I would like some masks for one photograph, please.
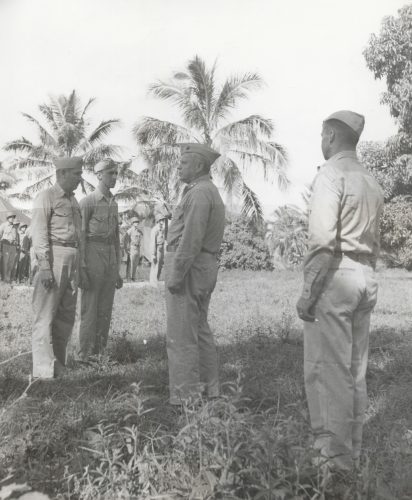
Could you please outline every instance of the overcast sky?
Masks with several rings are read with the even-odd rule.
[[[311,181],[322,158],[320,147],[320,129],[323,118],[337,109],[351,109],[367,116],[363,140],[381,140],[396,132],[395,125],[386,107],[379,103],[385,83],[375,81],[362,54],[372,32],[378,33],[383,16],[394,15],[407,1],[400,0],[202,0],[0,0],[0,145],[23,135],[35,141],[34,131],[21,115],[22,111],[38,116],[37,107],[51,94],[56,95],[76,89],[85,103],[90,96],[98,98],[92,113],[96,125],[100,119],[121,118],[123,127],[111,135],[111,142],[124,146],[125,159],[136,152],[131,133],[132,125],[144,114],[175,121],[180,118],[171,104],[148,97],[147,86],[157,79],[167,79],[172,71],[181,69],[196,53],[211,64],[217,59],[217,76],[220,80],[233,73],[257,71],[265,81],[265,88],[253,93],[233,115],[234,120],[255,112],[273,120],[276,127],[274,139],[286,146],[290,157],[290,177],[294,186],[283,195],[272,185],[265,185],[260,175],[250,169],[246,179],[264,201],[266,214],[280,204],[297,201],[303,184]]]

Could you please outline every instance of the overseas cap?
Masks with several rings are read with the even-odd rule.
[[[363,130],[365,122],[364,116],[354,112],[346,110],[342,110],[334,113],[327,117],[324,121],[326,122],[330,120],[336,120],[342,122],[352,129],[357,136],[359,138]]]
[[[53,159],[53,162],[56,168],[56,170],[73,169],[84,166],[83,165],[83,159],[80,157],[61,157]]]
[[[115,162],[112,159],[108,158],[109,159],[104,159],[100,161],[96,164],[94,168],[94,172],[97,173],[116,166]]]
[[[140,222],[139,218],[135,217],[134,216],[131,220],[132,225],[134,222]]]
[[[21,223],[20,224],[20,228],[24,227],[28,227],[28,224],[24,222],[23,222]]]
[[[215,151],[211,148],[209,146],[197,143],[181,143],[180,146],[182,155],[188,153],[194,153],[198,154],[204,158],[208,162],[208,166],[211,166],[214,162],[220,155],[220,154]]]
[[[6,219],[7,219],[11,217],[16,217],[16,214],[14,212],[11,211],[7,212],[6,217]]]

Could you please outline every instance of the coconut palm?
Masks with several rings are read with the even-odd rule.
[[[302,262],[307,246],[308,212],[294,205],[285,205],[276,209],[274,213],[274,220],[269,231],[266,233],[266,238],[271,254],[278,254],[286,266],[296,266]],[[302,196],[306,198],[307,194]]]
[[[11,172],[3,166],[2,162],[0,162],[0,191],[5,191],[11,187],[11,186],[17,182],[17,177],[13,174],[15,173]]]
[[[18,196],[23,197],[30,197],[42,188],[52,184],[54,173],[52,161],[54,157],[63,156],[82,156],[86,169],[92,169],[93,165],[101,159],[109,157],[116,158],[120,151],[120,147],[111,144],[107,144],[103,141],[120,122],[118,119],[103,120],[95,129],[89,131],[89,123],[88,114],[95,99],[91,98],[83,107],[75,90],[68,96],[50,97],[48,103],[40,104],[39,109],[44,121],[39,120],[31,115],[23,112],[23,116],[35,126],[38,134],[38,142],[34,143],[24,137],[7,143],[3,148],[7,151],[22,155],[16,161],[17,168],[26,168],[29,172],[29,185]],[[90,189],[94,187],[86,182]]]
[[[248,73],[238,76],[231,76],[218,88],[215,76],[215,65],[208,69],[203,60],[196,56],[188,63],[186,71],[175,73],[169,81],[158,81],[149,87],[149,94],[170,102],[176,106],[182,114],[183,125],[165,121],[152,117],[143,117],[135,126],[133,132],[141,153],[151,167],[155,177],[162,176],[170,179],[169,185],[175,185],[175,179],[168,173],[173,171],[178,158],[177,143],[188,141],[207,144],[221,153],[221,157],[214,163],[212,174],[219,176],[230,199],[234,196],[241,196],[243,203],[242,212],[256,221],[262,220],[262,209],[257,196],[244,181],[242,173],[248,167],[260,167],[263,171],[265,179],[277,180],[280,188],[285,188],[288,183],[286,172],[287,158],[285,148],[271,139],[274,128],[272,121],[259,115],[251,115],[240,120],[228,123],[229,115],[241,100],[247,98],[250,91],[260,88],[263,83],[261,77],[255,73]]]

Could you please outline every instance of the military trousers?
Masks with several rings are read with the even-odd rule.
[[[69,339],[72,332],[75,319],[77,292],[78,250],[70,247],[52,246],[51,251],[52,270],[55,282],[51,290],[46,290],[41,282],[39,273],[34,277],[33,308],[34,315],[33,322],[32,342],[33,362],[33,377],[51,378],[54,376],[54,362],[56,358],[64,366],[66,362],[66,350]]]
[[[156,259],[157,261],[155,265],[152,261],[150,271],[150,286],[157,287],[158,282],[160,279],[161,273],[164,266],[164,244],[160,245],[157,245],[156,250]]]
[[[85,359],[91,354],[101,354],[107,346],[108,337],[112,314],[116,283],[118,276],[118,268],[116,252],[114,244],[110,244],[95,242],[87,242],[86,249],[86,260],[87,272],[89,279],[89,288],[86,290],[81,290],[81,315],[79,333],[79,354],[80,358]]]
[[[345,256],[336,258],[328,272],[324,288],[315,308],[316,321],[312,323],[305,322],[304,335],[304,368],[305,386],[312,428],[315,438],[315,447],[324,456],[330,459],[330,464],[340,469],[350,469],[354,460],[358,460],[361,452],[362,434],[367,404],[366,372],[368,359],[369,331],[371,313],[376,303],[378,286],[373,268],[367,260],[360,262]]]
[[[189,397],[203,392],[209,397],[219,396],[218,356],[213,336],[207,318],[211,296],[216,284],[218,268],[215,256],[207,253],[201,253],[196,258],[185,278],[182,292],[177,294],[171,294],[167,288],[176,253],[166,252],[165,257],[165,289],[167,316],[167,349],[169,373],[170,404],[177,405]]]
[[[131,275],[131,279],[134,280],[136,279],[136,273],[138,265],[139,265],[141,256],[140,251],[140,246],[131,246],[130,251],[130,261]]]
[[[17,246],[10,243],[6,240],[3,240],[1,243],[2,250],[1,269],[1,279],[9,284],[15,277],[18,259],[18,251]]]

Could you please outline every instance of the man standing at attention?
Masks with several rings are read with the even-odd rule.
[[[297,304],[298,315],[304,322],[304,361],[305,385],[312,427],[315,439],[314,447],[325,460],[328,468],[346,470],[358,464],[361,450],[363,424],[367,401],[365,376],[367,367],[369,330],[371,313],[376,303],[378,287],[374,272],[379,250],[379,221],[383,203],[383,194],[376,180],[357,160],[356,146],[364,126],[364,116],[348,111],[339,111],[329,116],[323,123],[321,147],[326,162],[320,169],[314,181],[310,205],[308,250],[304,265],[304,285],[302,294]]]
[[[127,242],[128,246],[128,250],[130,257],[131,278],[134,282],[136,279],[137,268],[140,262],[141,258],[141,246],[142,242],[143,234],[139,226],[139,218],[135,217],[131,220],[132,227],[127,231],[128,237]]]
[[[1,279],[9,284],[14,277],[15,266],[18,257],[19,239],[19,235],[18,230],[15,224],[16,214],[13,212],[9,212],[6,217],[7,221],[0,225],[0,249],[1,271]]]
[[[34,281],[33,306],[34,311],[32,340],[33,360],[33,377],[52,378],[63,373],[66,362],[66,347],[74,325],[77,293],[79,260],[84,258],[80,240],[81,222],[80,208],[74,196],[73,192],[81,181],[82,169],[82,159],[78,157],[59,158],[54,161],[56,169],[56,184],[40,193],[34,201],[31,226],[32,244],[38,265],[38,269]]]
[[[151,235],[151,249],[152,259],[150,271],[150,283],[152,287],[157,287],[159,282],[164,263],[164,254],[165,232],[165,219],[163,215],[160,215],[157,219],[157,224],[152,228]]]
[[[223,236],[225,220],[225,212],[224,205],[217,189],[211,181],[210,174],[210,167],[220,155],[206,145],[198,144],[181,144],[181,159],[178,173],[181,181],[187,184],[183,191],[182,198],[175,210],[168,230],[165,260],[165,275],[167,319],[167,349],[169,368],[169,379],[170,401],[171,405],[179,405],[189,397],[203,391],[209,397],[217,397],[219,393],[219,385],[217,352],[212,333],[208,324],[207,317],[210,299],[216,283],[218,270],[217,258]]]
[[[99,181],[97,189],[82,199],[80,203],[82,218],[82,239],[85,250],[85,256],[83,274],[88,277],[81,293],[81,315],[79,335],[80,343],[79,358],[86,361],[89,355],[101,355],[107,346],[108,334],[111,320],[115,289],[122,287],[122,281],[120,277],[121,255],[120,247],[118,206],[110,190],[115,186],[117,179],[117,165],[110,159],[99,161],[94,169]]]

